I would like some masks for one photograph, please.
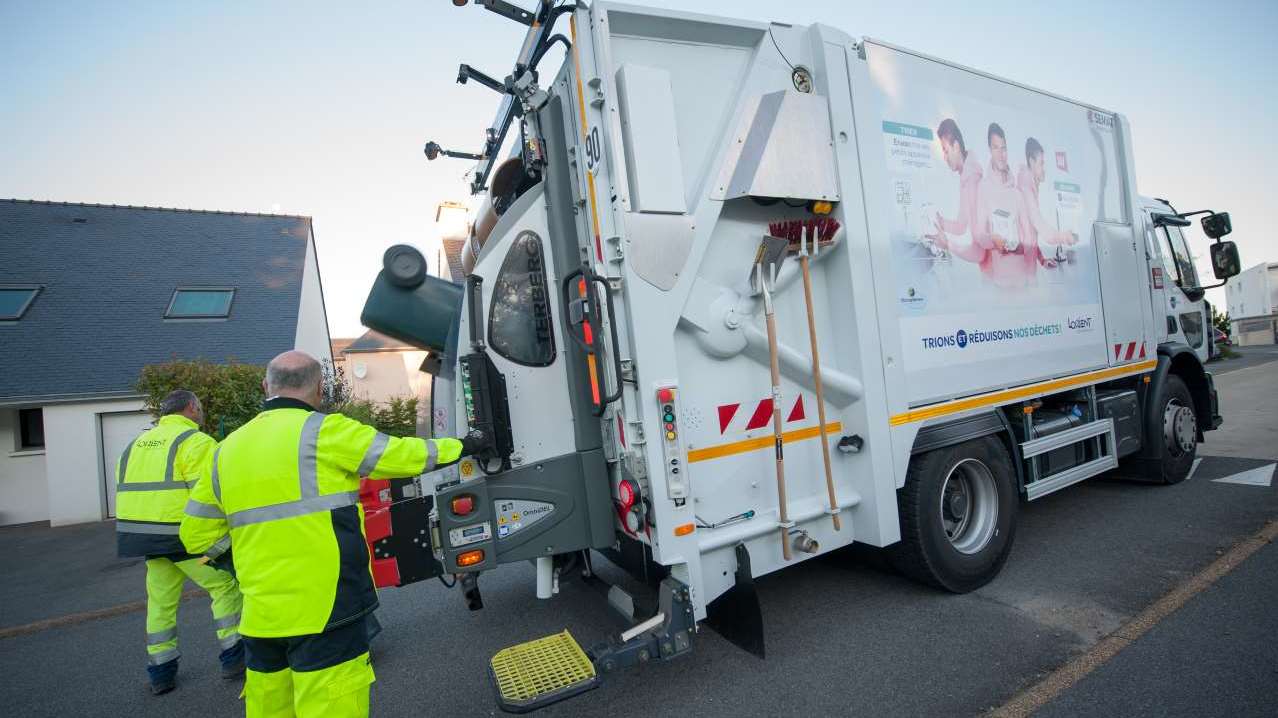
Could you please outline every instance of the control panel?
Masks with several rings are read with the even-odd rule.
[[[661,424],[661,434],[664,453],[664,471],[666,478],[667,495],[678,506],[682,506],[686,501],[688,495],[686,470],[680,434],[678,392],[675,386],[663,386],[655,390]]]
[[[504,538],[529,526],[550,515],[555,509],[554,504],[548,502],[518,499],[511,500],[499,500],[494,502],[494,510],[498,539]]]
[[[500,459],[500,470],[508,470],[510,466],[509,458],[513,450],[513,444],[505,379],[485,352],[480,351],[460,357],[461,386],[464,403],[465,417],[469,428],[483,430],[494,438],[496,446],[477,458],[488,474],[496,470],[492,465],[494,459]]]
[[[460,547],[492,539],[491,523],[486,522],[468,526],[450,529],[449,534],[449,542],[452,547]]]

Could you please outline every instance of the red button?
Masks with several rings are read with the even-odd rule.
[[[474,498],[471,494],[454,497],[451,501],[451,509],[454,514],[458,516],[466,516],[474,511]]]
[[[669,403],[673,401],[674,397],[674,391],[668,388],[663,388],[658,390],[658,398],[661,403]]]

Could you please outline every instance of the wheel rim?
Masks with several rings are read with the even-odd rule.
[[[1169,400],[1165,408],[1164,417],[1164,435],[1166,448],[1175,456],[1179,456],[1190,453],[1194,448],[1197,436],[1196,419],[1192,410],[1180,403],[1178,399],[1173,398]]]
[[[949,471],[942,485],[940,504],[940,517],[947,539],[956,550],[964,554],[975,554],[986,547],[994,535],[998,516],[998,488],[991,471],[986,465],[978,460],[969,458],[959,462]]]

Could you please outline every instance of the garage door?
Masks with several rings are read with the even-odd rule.
[[[150,415],[144,412],[99,413],[103,466],[102,476],[105,482],[107,502],[107,518],[115,517],[115,472],[118,459],[126,447],[141,433],[151,427],[152,421]]]

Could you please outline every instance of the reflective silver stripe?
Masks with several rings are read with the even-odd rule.
[[[436,441],[432,439],[426,439],[427,453],[427,461],[423,473],[428,472],[434,469],[437,462],[438,454],[438,447]]]
[[[190,485],[184,482],[130,482],[117,485],[117,492],[154,491],[166,490],[189,489]]]
[[[228,521],[232,529],[252,524],[306,515],[354,505],[358,502],[358,492],[349,492],[313,497],[300,500],[234,512],[228,516]]]
[[[389,436],[377,431],[358,469],[359,476],[364,477],[371,476],[377,464],[380,460],[389,442]]]
[[[157,653],[148,655],[148,665],[160,665],[176,659],[180,657],[180,651],[176,648]]]
[[[216,506],[200,502],[194,499],[189,499],[184,510],[187,515],[194,517],[214,519],[225,519],[226,517],[223,511]]]
[[[123,485],[127,472],[127,467],[129,455],[134,442],[138,439],[136,438],[126,446],[120,457],[117,469],[117,483]]]
[[[241,637],[239,633],[233,633],[223,638],[219,639],[219,644],[223,650],[232,648],[241,641]]]
[[[231,539],[229,534],[223,536],[215,542],[202,554],[210,559],[216,559],[227,551],[231,545]]]
[[[177,453],[180,446],[184,441],[197,432],[197,429],[190,429],[176,436],[169,448],[166,465],[164,481],[168,483],[173,483],[174,479],[174,472]]]
[[[222,629],[235,627],[239,625],[241,615],[239,611],[235,613],[219,618],[215,618],[214,625],[216,629]]]
[[[320,429],[326,415],[319,412],[311,412],[307,417],[301,431],[299,442],[298,467],[300,486],[300,496],[303,501],[319,496],[317,454]]]
[[[117,531],[125,533],[144,534],[169,535],[177,536],[179,533],[179,524],[175,523],[171,524],[151,523],[136,522],[121,520],[117,520]]]
[[[218,461],[221,446],[214,450],[211,472],[211,489],[216,499],[220,502],[222,501],[221,490],[219,478]]]
[[[147,633],[147,645],[157,645],[177,638],[177,627],[176,625],[168,629],[152,633]]]

